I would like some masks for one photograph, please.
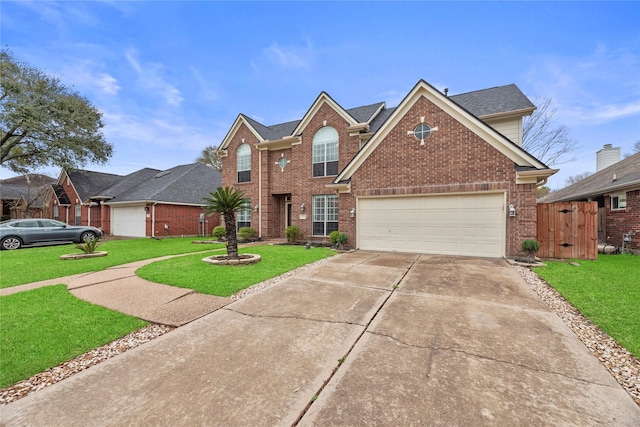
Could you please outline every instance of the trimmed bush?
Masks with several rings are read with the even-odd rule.
[[[300,228],[295,225],[291,225],[293,226],[288,226],[285,230],[285,235],[289,243],[295,243],[299,237],[300,235]]]
[[[213,230],[212,235],[216,240],[221,241],[222,241],[225,235],[225,227],[223,226],[215,226]]]
[[[329,240],[332,245],[334,245],[338,244],[338,240],[339,238],[340,232],[336,230],[336,231],[331,232],[329,235]]]
[[[238,236],[244,241],[249,241],[253,240],[256,236],[257,232],[256,234],[256,230],[250,227],[241,227],[238,231]]]
[[[531,261],[531,256],[538,251],[540,246],[538,240],[528,239],[522,242],[521,247],[522,251],[526,253],[530,264]]]

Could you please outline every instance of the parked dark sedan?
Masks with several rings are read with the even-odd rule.
[[[70,241],[79,243],[101,237],[103,234],[101,230],[90,226],[72,226],[56,220],[48,219],[16,219],[0,222],[0,248],[7,250],[18,249],[24,245],[28,245],[38,243],[61,242]]]

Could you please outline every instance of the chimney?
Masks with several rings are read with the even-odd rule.
[[[603,148],[596,153],[597,160],[596,171],[597,172],[610,166],[620,161],[621,153],[620,147],[613,147],[612,144],[604,144]]]

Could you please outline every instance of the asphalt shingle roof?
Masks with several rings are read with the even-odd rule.
[[[118,182],[123,177],[119,175],[83,170],[77,170],[73,171],[68,171],[67,173],[79,197],[84,201],[88,200],[90,197],[99,195],[101,190],[110,186]]]
[[[535,108],[531,102],[514,83],[508,85],[485,89],[451,96],[449,98],[477,117]],[[370,122],[370,131],[376,132],[390,116],[396,107],[379,109],[384,106],[384,102],[380,102],[347,110],[347,113],[360,123]],[[245,115],[241,114],[265,140],[278,140],[291,135],[301,120],[294,121],[268,126],[262,124]],[[379,111],[381,112],[374,116]]]
[[[531,102],[520,90],[515,84],[508,85],[491,88],[450,96],[449,98],[461,106],[474,115],[478,117],[527,109],[536,107]]]
[[[221,172],[200,163],[193,163],[176,167],[163,171],[158,171],[152,176],[148,177],[142,182],[116,195],[110,202],[147,201],[156,201],[203,205],[203,199],[221,185]],[[123,180],[128,179],[124,176]]]
[[[634,185],[634,182],[640,189],[640,153],[636,153],[606,168],[601,170],[590,176],[558,191],[549,194],[544,200],[545,202],[568,201],[577,201],[606,194],[610,191],[626,185]]]

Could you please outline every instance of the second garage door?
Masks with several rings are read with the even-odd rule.
[[[146,213],[143,206],[132,206],[128,207],[111,207],[111,229],[113,234],[117,236],[138,237],[145,237],[146,233]]]
[[[357,244],[360,249],[390,251],[489,257],[503,257],[505,250],[505,228],[504,193],[469,194],[378,198],[359,198],[357,206]]]

